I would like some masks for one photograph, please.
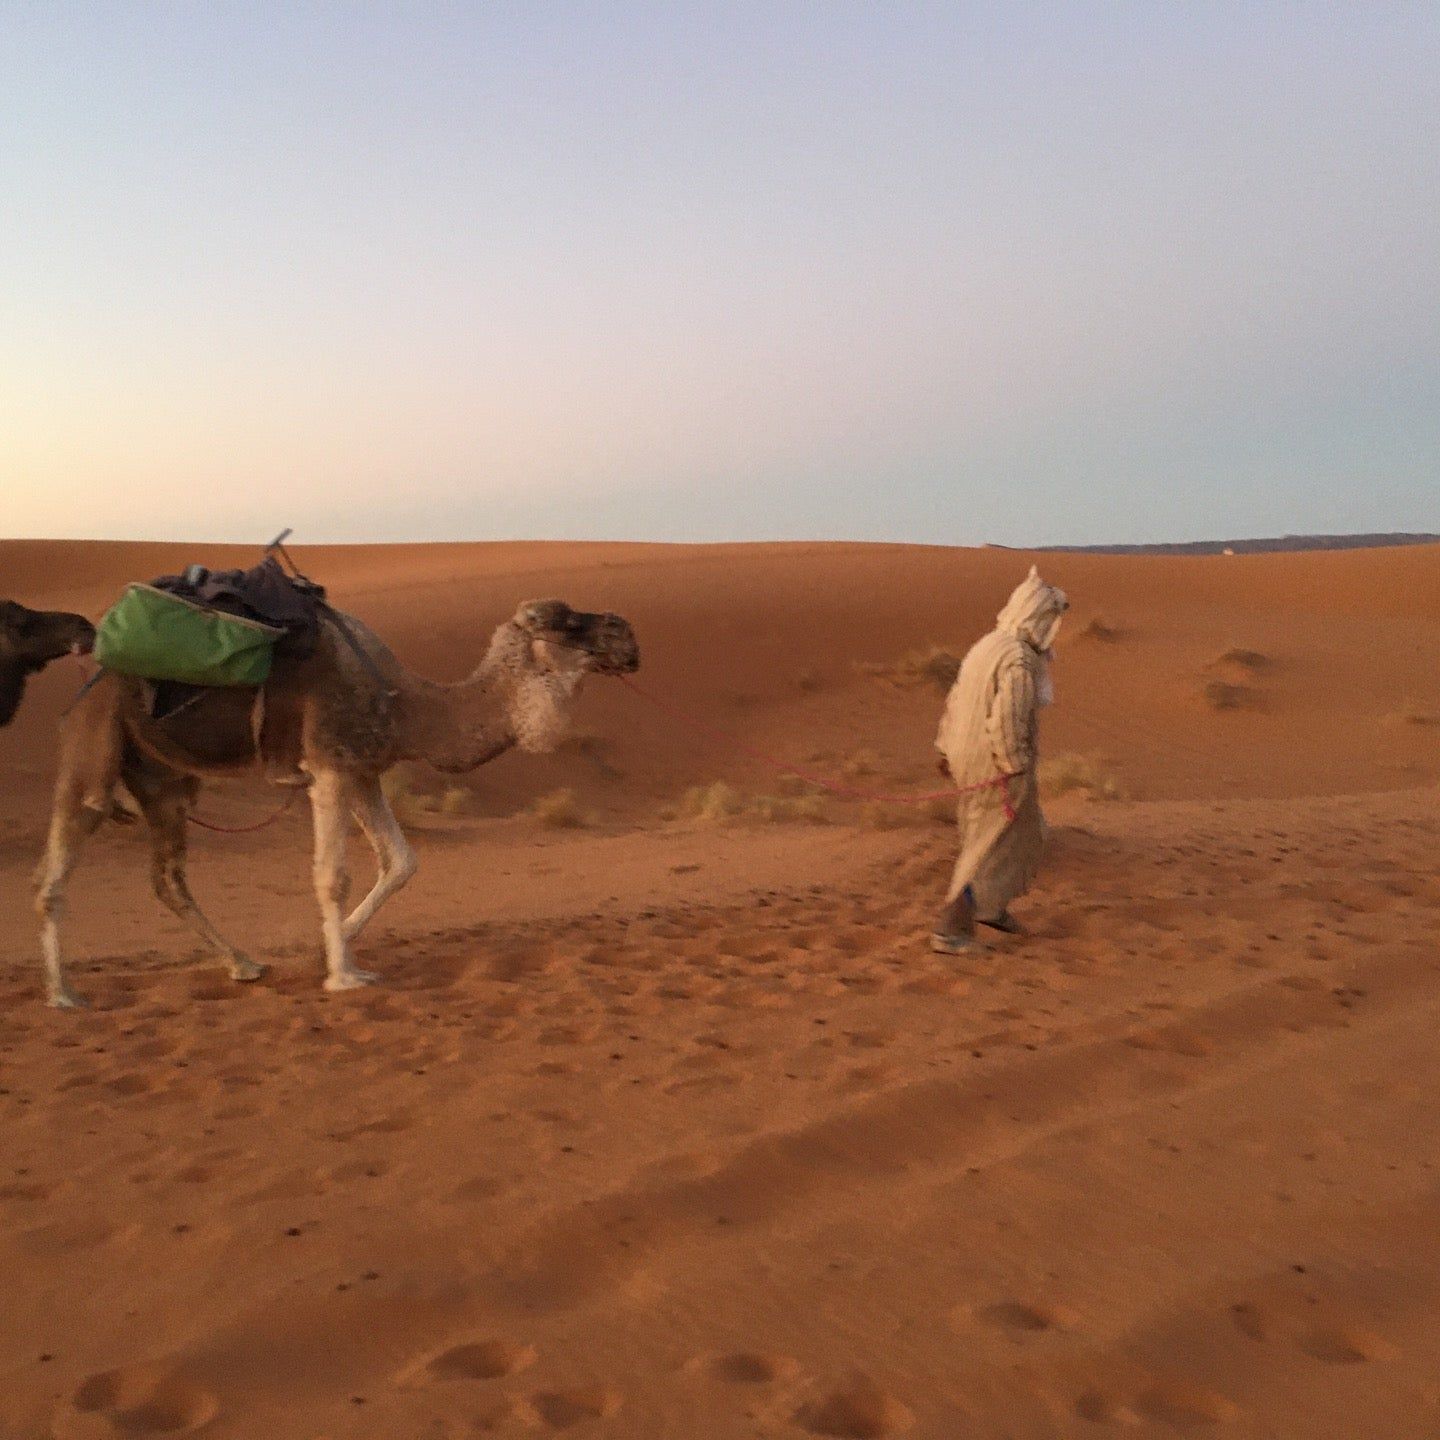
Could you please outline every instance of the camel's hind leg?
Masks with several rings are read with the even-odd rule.
[[[188,813],[199,786],[193,778],[136,771],[125,775],[125,783],[139,805],[148,825],[152,856],[151,874],[153,890],[164,905],[191,928],[205,945],[226,962],[232,980],[251,981],[265,973],[265,966],[252,960],[221,935],[200,909],[189,888],[186,870],[187,848],[186,828]]]
[[[416,858],[377,780],[366,778],[352,781],[352,804],[354,813],[376,856],[378,871],[374,886],[344,922],[344,937],[348,942],[354,940],[386,901],[409,881],[417,867]]]
[[[322,919],[327,971],[324,988],[329,991],[341,991],[372,983],[378,977],[355,966],[349,952],[344,915],[350,884],[346,864],[346,848],[352,798],[350,777],[333,769],[318,769],[309,791],[314,825],[314,883]]]
[[[108,813],[109,800],[104,810],[86,802],[79,787],[63,787],[57,791],[46,850],[36,877],[36,909],[41,921],[41,937],[48,1005],[59,1008],[78,1008],[86,1003],[68,987],[63,970],[59,926],[65,910],[64,891],[65,883],[76,863],[81,845],[95,830]]]

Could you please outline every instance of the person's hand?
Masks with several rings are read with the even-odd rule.
[[[948,759],[943,753],[937,756],[937,768],[939,772],[944,778],[948,779],[952,778],[951,768]]]

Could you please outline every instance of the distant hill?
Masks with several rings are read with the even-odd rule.
[[[1162,555],[1204,555],[1366,549],[1440,543],[1440,534],[1418,533],[1374,533],[1347,535],[1290,535],[1279,537],[1168,543],[1032,547],[1040,550],[1059,553]]]

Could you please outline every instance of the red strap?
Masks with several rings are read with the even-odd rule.
[[[190,823],[200,828],[222,834],[240,834],[253,832],[265,828],[279,820],[294,804],[298,791],[292,791],[280,808],[264,819],[253,824],[238,826],[225,826],[204,820],[193,814],[187,816]]]

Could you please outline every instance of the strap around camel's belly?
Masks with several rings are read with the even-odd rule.
[[[253,767],[258,762],[296,764],[300,754],[301,720],[298,699],[281,687],[207,689],[199,687],[158,686],[149,682],[125,681],[124,711],[127,731],[138,748],[152,759],[172,768],[192,773],[236,772]]]

